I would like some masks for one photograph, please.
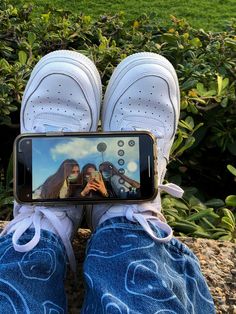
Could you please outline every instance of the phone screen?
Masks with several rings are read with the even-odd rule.
[[[144,198],[148,198],[154,193],[153,170],[153,141],[151,137],[146,135],[127,135],[98,135],[76,136],[72,135],[60,136],[34,136],[27,138],[23,138],[18,141],[18,170],[16,176],[18,179],[17,187],[18,198],[35,202],[39,201],[80,200],[84,201],[93,200],[141,200]]]

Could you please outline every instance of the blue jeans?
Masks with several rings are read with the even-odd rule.
[[[66,297],[64,287],[64,280],[66,269],[66,259],[63,245],[58,237],[51,233],[43,230],[41,234],[41,239],[37,246],[32,251],[25,253],[16,252],[12,246],[12,233],[0,238],[0,313],[4,313],[11,314],[15,313],[20,314],[59,314],[67,312]],[[32,238],[33,234],[32,230],[27,230],[23,236],[20,242],[22,244]]]
[[[154,242],[143,230],[140,225],[129,222],[124,217],[109,219],[99,226],[88,242],[87,253],[84,265],[84,277],[86,284],[86,293],[81,313],[95,314],[110,313],[132,314],[145,313],[154,314],[191,313],[208,314],[215,313],[213,302],[207,286],[200,270],[198,260],[187,247],[175,239],[166,244]],[[42,231],[41,239],[36,248],[27,253],[19,253],[14,251],[11,241],[11,234],[0,238],[0,313],[37,314],[45,313],[56,314],[66,313],[67,304],[64,288],[64,280],[66,268],[66,262],[64,248],[59,238],[48,231]],[[21,244],[32,237],[32,231],[28,230],[21,239]],[[164,235],[158,229],[159,236]]]
[[[176,239],[172,239],[169,243],[158,243],[153,241],[146,233],[139,224],[134,223],[127,221],[124,217],[118,218],[117,217],[106,221],[101,225],[97,229],[89,241],[84,266],[84,274],[87,290],[83,306],[81,313],[96,314],[106,313],[113,314],[142,314],[146,313],[151,314],[157,313],[166,314],[178,313],[179,314],[188,314],[192,313],[199,314],[208,314],[215,313],[214,304],[205,280],[200,270],[199,263],[196,257],[186,246]],[[164,236],[163,232],[156,230],[158,236]]]

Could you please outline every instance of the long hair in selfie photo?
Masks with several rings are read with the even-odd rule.
[[[52,175],[46,179],[41,188],[41,197],[45,199],[55,199],[60,197],[60,191],[63,185],[68,178],[71,174],[74,167],[78,167],[80,173],[80,168],[78,162],[73,159],[65,159],[61,164],[56,172]],[[67,198],[70,195],[66,195]],[[68,191],[69,193],[69,189],[68,187]],[[70,183],[67,184],[70,185]]]

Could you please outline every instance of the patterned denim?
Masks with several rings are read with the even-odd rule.
[[[210,314],[215,312],[213,302],[204,278],[201,273],[197,259],[190,250],[176,239],[172,239],[169,243],[156,243],[145,233],[140,225],[128,221],[123,217],[118,217],[106,221],[98,227],[88,243],[87,254],[84,266],[84,275],[87,289],[83,306],[81,313],[96,314],[114,314],[119,313],[123,314],[154,313],[168,314],[181,313]],[[12,234],[0,238],[0,313],[34,314],[58,314],[67,313],[67,307],[64,286],[64,280],[66,268],[66,257],[63,245],[58,237],[47,231],[41,231],[41,240],[32,251],[25,253],[16,252],[12,246]],[[27,230],[21,240],[21,244],[32,238],[33,234],[32,230]],[[161,231],[156,230],[159,237],[164,235]]]
[[[188,314],[192,313],[199,314],[208,314],[215,313],[214,304],[205,280],[201,272],[198,260],[196,257],[186,246],[176,239],[172,239],[169,243],[158,243],[153,241],[142,228],[140,225],[128,221],[123,217],[117,217],[106,221],[98,227],[96,231],[92,236],[88,244],[86,259],[84,265],[84,275],[87,289],[83,306],[81,313],[96,314],[108,313],[111,314],[142,314],[146,313],[151,314],[157,313],[166,314]],[[164,236],[163,231],[155,230],[159,236]]]
[[[63,246],[58,237],[47,231],[41,230],[41,240],[33,250],[26,253],[20,253],[15,251],[12,245],[12,233],[0,238],[0,313],[5,313],[9,314],[13,313],[22,314],[47,314],[51,313],[59,314],[66,313],[67,309],[66,298],[64,287],[64,280],[66,269],[66,257]],[[27,230],[20,240],[20,245],[32,238],[33,234],[32,230]]]

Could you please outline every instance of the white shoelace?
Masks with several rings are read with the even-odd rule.
[[[168,242],[173,236],[173,232],[172,228],[168,224],[164,216],[161,212],[161,203],[157,196],[157,201],[146,203],[141,204],[125,205],[118,205],[110,208],[102,217],[99,222],[99,224],[110,218],[125,216],[129,220],[133,222],[138,222],[144,229],[149,235],[152,239],[158,242]],[[163,191],[175,197],[180,198],[183,196],[184,190],[177,185],[172,183],[168,183],[166,184],[159,184],[158,186],[159,192]],[[166,237],[162,238],[157,237],[153,230],[150,226],[150,224],[158,227],[162,230],[167,233]],[[133,126],[126,128],[121,128],[125,131],[132,130],[144,130]],[[159,139],[163,138],[163,135],[156,132],[153,133],[151,129],[146,130],[151,132]]]
[[[152,239],[158,242],[167,242],[172,239],[173,235],[173,229],[168,225],[164,216],[161,212],[156,209],[156,204],[150,202],[148,203],[128,205],[115,205],[110,208],[102,217],[99,222],[99,224],[110,218],[119,217],[125,216],[128,220],[134,222],[138,222],[149,235]],[[159,186],[160,190],[165,191],[173,196],[178,197],[182,197],[184,191],[178,186],[172,183],[167,183],[167,184]],[[166,237],[162,238],[157,237],[154,231],[150,226],[150,224],[154,226],[158,227],[162,230],[167,233]]]
[[[158,189],[161,191],[163,191],[177,198],[181,198],[183,196],[184,190],[180,187],[177,185],[173,183],[165,183],[167,184],[162,184],[158,185]]]
[[[17,216],[10,222],[8,224],[1,233],[0,236],[13,231],[12,241],[14,249],[19,252],[27,252],[33,249],[38,243],[40,239],[40,230],[45,228],[42,228],[42,221],[45,217],[56,231],[61,239],[64,245],[71,268],[75,273],[76,267],[76,263],[74,254],[70,239],[66,232],[64,227],[61,221],[58,217],[58,211],[52,210],[42,206],[21,206],[20,210]],[[33,238],[28,242],[22,245],[18,244],[18,241],[25,231],[30,228],[34,228],[35,232]],[[66,213],[62,211],[59,215],[66,215]]]

